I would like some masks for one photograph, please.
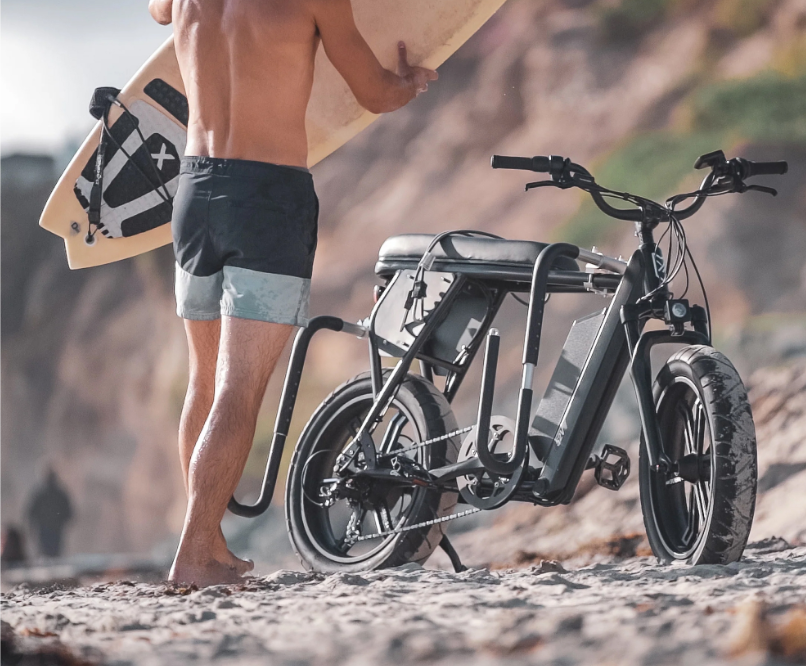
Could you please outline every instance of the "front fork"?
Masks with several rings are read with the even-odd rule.
[[[688,313],[677,318],[684,321],[670,322],[665,318],[671,330],[659,330],[642,332],[643,324],[650,318],[664,319],[655,306],[649,303],[641,303],[622,306],[620,315],[624,327],[630,352],[629,370],[636,396],[649,465],[652,470],[663,473],[670,473],[673,464],[663,450],[662,439],[654,402],[652,382],[651,350],[655,345],[669,343],[710,345],[706,311],[700,306],[691,306]],[[683,330],[681,325],[690,320],[694,330]],[[685,302],[665,300],[664,304]],[[666,313],[670,310],[667,304]]]

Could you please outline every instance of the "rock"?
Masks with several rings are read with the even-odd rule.
[[[530,567],[530,571],[535,574],[552,573],[567,573],[567,570],[558,561],[552,560],[542,560],[539,565]]]
[[[411,572],[422,571],[424,567],[420,564],[415,562],[410,562],[396,567],[396,571],[407,572]]]

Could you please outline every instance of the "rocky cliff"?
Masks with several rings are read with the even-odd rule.
[[[775,183],[782,192],[777,199],[750,194],[713,201],[687,225],[690,243],[708,285],[720,342],[743,372],[806,353],[806,106],[806,4],[801,0],[545,0],[512,0],[440,70],[440,81],[408,107],[381,120],[313,170],[322,205],[319,252],[313,286],[313,313],[336,313],[350,320],[365,316],[371,306],[372,264],[382,240],[395,233],[474,227],[515,239],[567,239],[627,255],[635,244],[630,226],[595,215],[579,195],[556,191],[523,194],[523,175],[489,170],[489,154],[561,154],[589,166],[602,183],[657,198],[696,184],[691,167],[698,154],[717,148],[756,159],[789,159],[791,174]],[[55,176],[47,159],[4,158],[2,185],[2,455],[2,523],[18,522],[39,467],[48,459],[59,468],[77,503],[77,518],[69,539],[72,551],[146,550],[177,530],[184,506],[173,441],[187,373],[181,323],[172,313],[170,250],[166,249],[106,267],[70,273],[59,240],[36,228],[36,220]],[[313,344],[295,429],[331,387],[364,368],[365,351],[359,343],[338,335]],[[504,412],[517,362],[523,308],[512,302],[499,322],[511,350],[502,361],[499,408]],[[547,360],[556,355],[569,321],[601,302],[557,297],[550,303]],[[273,381],[245,485],[254,484],[268,439],[277,392]],[[472,381],[456,405],[461,421],[470,415]],[[635,435],[627,420],[607,427],[626,441]]]

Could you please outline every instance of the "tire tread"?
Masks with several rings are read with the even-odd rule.
[[[756,438],[751,409],[744,384],[732,363],[722,354],[711,347],[702,344],[682,348],[672,356],[659,374],[655,387],[656,401],[663,387],[675,376],[685,374],[699,386],[707,408],[717,470],[712,491],[712,513],[707,535],[701,548],[697,549],[688,562],[695,564],[728,564],[740,558],[747,543],[754,513],[757,479]],[[642,477],[641,490],[642,508],[649,539],[654,552],[661,559],[667,561],[674,558],[664,551],[650,515],[648,481]],[[641,466],[642,475],[652,474],[644,462]],[[643,444],[640,455],[645,456]]]

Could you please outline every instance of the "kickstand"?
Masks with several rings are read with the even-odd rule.
[[[463,565],[457,552],[448,539],[447,535],[444,535],[439,545],[448,556],[453,566],[456,573],[460,573],[466,571],[467,567]]]

